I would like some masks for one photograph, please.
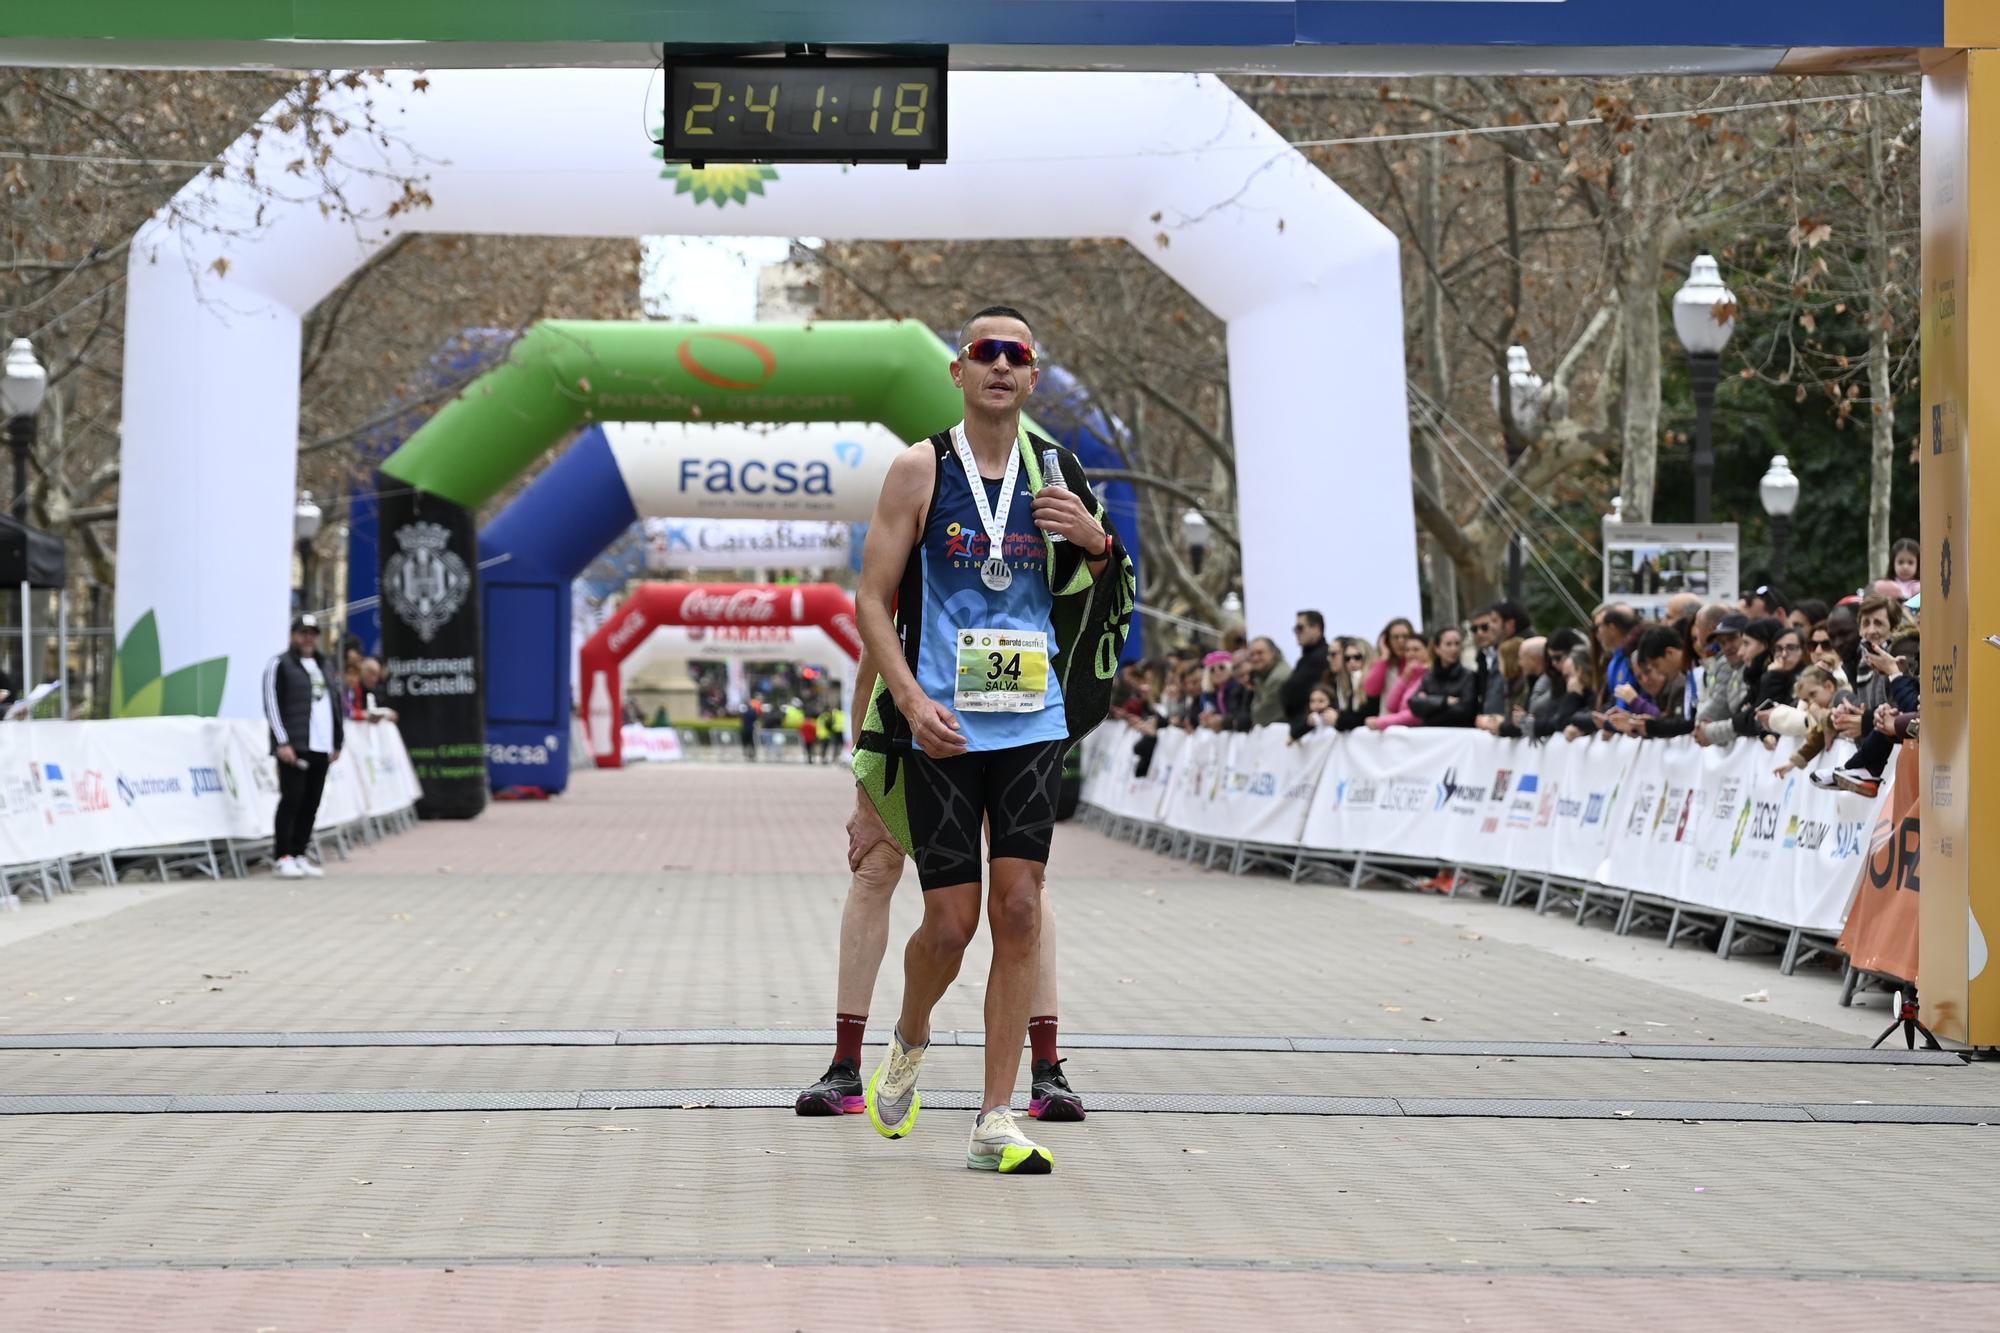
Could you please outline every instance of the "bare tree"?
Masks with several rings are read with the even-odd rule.
[[[30,517],[68,541],[76,593],[113,586],[118,495],[125,273],[130,239],[162,207],[176,229],[250,234],[264,224],[266,208],[242,213],[214,206],[222,188],[246,186],[267,205],[307,201],[361,229],[429,204],[420,149],[396,142],[375,116],[384,80],[367,72],[299,78],[239,73],[0,68],[0,336],[30,338],[49,373],[50,386],[30,467]],[[467,328],[515,330],[544,315],[623,317],[637,313],[637,243],[536,238],[413,237],[388,245],[308,315],[301,364],[301,482],[322,495],[338,495],[374,462],[360,446],[412,382],[428,386],[415,406],[433,408],[459,386],[435,381],[429,361]],[[240,136],[293,135],[302,149],[272,180],[225,152]],[[350,203],[349,185],[363,177],[391,181],[390,203],[376,213]],[[400,82],[398,96],[422,96],[425,80],[419,76]],[[328,523],[319,540],[331,555],[339,525]]]

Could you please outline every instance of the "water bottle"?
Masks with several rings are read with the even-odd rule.
[[[1042,450],[1041,457],[1042,478],[1044,486],[1067,490],[1060,468],[1060,456],[1056,449],[1051,448]],[[1050,532],[1045,535],[1053,542],[1065,542],[1067,538],[1056,532]]]

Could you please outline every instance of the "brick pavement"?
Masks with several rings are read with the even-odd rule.
[[[962,1170],[963,1115],[932,1111],[908,1143],[882,1143],[856,1118],[827,1124],[759,1110],[494,1113],[51,1116],[0,1119],[0,1327],[629,1327],[671,1309],[711,1327],[923,1326],[980,1309],[1026,1319],[1044,1297],[1064,1321],[1156,1327],[1253,1321],[1271,1327],[1723,1327],[1794,1313],[1824,1327],[1982,1327],[2000,1266],[1979,1239],[2000,1224],[1989,1128],[1933,1126],[1112,1115],[1047,1131],[1063,1169],[1051,1181],[1001,1182]],[[0,948],[0,1031],[827,1026],[846,785],[824,769],[692,767],[583,775],[572,795],[547,805],[501,806],[472,824],[429,826],[360,853],[325,883],[205,885]],[[1065,828],[1056,853],[1067,1027],[1072,1030],[1855,1045],[1833,1028],[1664,986],[1406,912],[1381,895],[1211,875]],[[1080,1084],[1109,1090],[1993,1102],[1994,1070],[1608,1060],[1090,1050],[1074,1057]],[[0,1051],[5,1090],[168,1091],[515,1086],[782,1085],[824,1062],[818,1049],[706,1047]],[[945,1000],[940,1025],[977,1025],[983,954]],[[940,1048],[935,1087],[970,1083],[974,1052]],[[896,938],[916,920],[912,891],[897,902]],[[891,1287],[909,1304],[886,1319],[876,1301]],[[1018,1262],[1053,1265],[1023,1288]]]
[[[1461,1276],[1077,1269],[1034,1273],[1028,1288],[1019,1270],[906,1267],[896,1280],[931,1295],[921,1308],[886,1309],[879,1271],[759,1266],[652,1269],[629,1267],[463,1268],[453,1271],[166,1272],[36,1276],[0,1293],[0,1319],[22,1317],[45,1329],[153,1330],[178,1328],[445,1327],[472,1329],[653,1330],[697,1311],[701,1327],[722,1330],[789,1328],[915,1329],[971,1323],[978,1314],[1040,1307],[1069,1325],[1114,1324],[1151,1328],[1235,1326],[1279,1330],[1454,1330],[1503,1327],[1580,1328],[1616,1323],[1637,1333],[1655,1330],[1729,1328],[1749,1309],[1778,1308],[1800,1296],[1796,1284],[1780,1279],[1561,1279],[1531,1276]],[[1816,1314],[1814,1324],[1829,1333],[1901,1327],[1972,1327],[1985,1316],[1991,1290],[1974,1284],[1926,1285],[1864,1280],[1843,1285],[1841,1305]]]
[[[772,1328],[917,1330],[1044,1318],[1065,1327],[1217,1328],[1367,1333],[1393,1328],[1418,1333],[1502,1328],[1577,1329],[1615,1325],[1632,1333],[1739,1328],[1747,1311],[1784,1309],[1802,1300],[1800,1284],[1784,1279],[1683,1279],[1176,1270],[898,1267],[888,1281],[880,1269],[756,1265],[688,1267],[577,1266],[68,1273],[35,1274],[0,1283],[0,1325],[47,1330],[91,1329],[101,1333],[155,1333],[173,1329],[446,1328],[510,1333],[522,1329],[644,1333],[688,1323],[723,1332],[763,1333]],[[1883,1328],[1975,1328],[1990,1315],[1991,1289],[1982,1285],[1858,1280],[1841,1284],[1839,1304],[1811,1311],[1820,1333],[1870,1333]],[[897,1291],[923,1292],[922,1301],[888,1302]]]
[[[1365,1097],[1489,1097],[1808,1102],[2000,1106],[2000,1067],[1833,1066],[1764,1062],[1071,1049],[1066,1068],[1079,1089],[1166,1093],[1229,1089],[1275,1094]],[[824,1069],[828,1052],[818,1046],[664,1046],[65,1050],[0,1051],[0,1092],[21,1093],[303,1092],[360,1089],[546,1089],[696,1087],[785,1088]],[[980,1084],[982,1050],[968,1046],[935,1048],[925,1062],[931,1087],[968,1088]]]

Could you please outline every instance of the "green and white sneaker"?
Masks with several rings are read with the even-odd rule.
[[[1052,1173],[1053,1159],[1050,1151],[1027,1138],[1020,1130],[1011,1109],[1002,1107],[987,1112],[979,1117],[972,1132],[967,1155],[968,1168],[1010,1174],[1044,1175]]]
[[[915,1124],[921,1105],[921,1098],[916,1086],[927,1046],[912,1048],[905,1046],[899,1032],[894,1032],[886,1055],[872,1076],[865,1090],[865,1107],[871,1123],[880,1135],[893,1139],[905,1136]]]

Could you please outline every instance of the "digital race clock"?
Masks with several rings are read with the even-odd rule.
[[[791,56],[678,60],[668,57],[663,155],[671,162],[898,162],[910,165],[947,160],[945,59],[832,58]]]

